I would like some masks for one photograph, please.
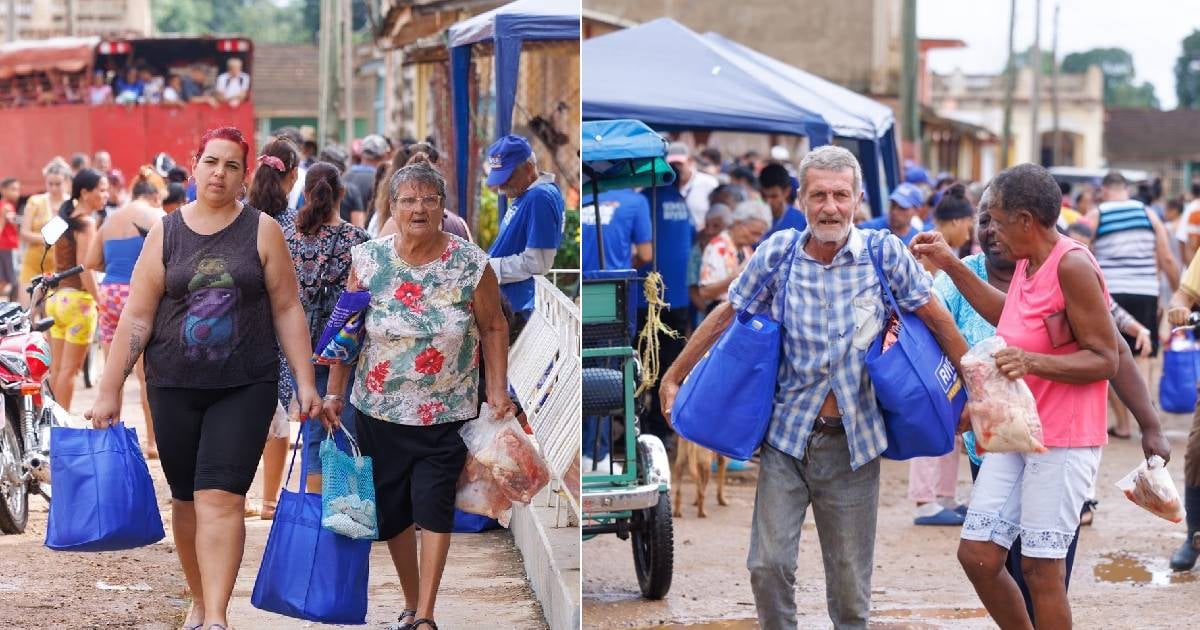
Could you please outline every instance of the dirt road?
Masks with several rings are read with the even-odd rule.
[[[105,553],[70,553],[50,551],[43,546],[48,506],[40,497],[32,498],[29,528],[22,536],[0,536],[0,629],[9,630],[80,628],[171,630],[179,627],[189,604],[171,540],[169,492],[157,461],[149,461],[168,537],[160,543],[130,551]],[[524,575],[520,554],[507,530],[454,536],[439,598],[438,621],[442,629],[466,628],[483,621],[500,628],[545,628],[542,614]],[[251,607],[249,599],[271,523],[256,518],[247,520],[247,547],[230,608],[230,622],[239,630],[329,627],[266,613]],[[372,551],[368,621],[368,627],[394,621],[403,604],[396,575],[384,544],[375,544]],[[142,436],[144,427],[135,383],[126,387],[124,417]],[[89,406],[95,391],[78,387],[73,408],[80,412]],[[261,497],[261,473],[251,490],[251,502],[256,505]]]
[[[672,591],[662,602],[640,600],[629,543],[607,535],[583,543],[585,628],[656,628],[732,629],[755,628],[753,600],[745,565],[754,495],[754,476],[741,475],[729,487],[730,506],[718,507],[710,485],[707,519],[697,519],[694,507],[686,507],[683,519],[675,519],[675,567]],[[1193,628],[1200,624],[1200,572],[1171,573],[1166,560],[1184,538],[1184,528],[1153,516],[1130,503],[1112,484],[1137,465],[1142,455],[1137,440],[1114,440],[1104,451],[1098,482],[1099,509],[1094,526],[1084,527],[1069,592],[1077,628]],[[908,465],[902,462],[884,461],[872,601],[872,628],[994,628],[955,559],[959,528],[912,526],[912,507],[906,499]],[[823,628],[831,626],[826,611],[822,562],[810,511],[802,533],[797,594],[801,628]],[[1169,416],[1163,418],[1174,453],[1168,469],[1182,489],[1183,447],[1191,417]],[[969,497],[969,469],[963,456],[959,498]],[[684,486],[686,506],[695,495],[690,482]]]

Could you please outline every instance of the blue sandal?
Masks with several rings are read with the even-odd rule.
[[[962,526],[965,520],[964,516],[951,509],[944,508],[932,516],[914,517],[914,525],[923,526]]]

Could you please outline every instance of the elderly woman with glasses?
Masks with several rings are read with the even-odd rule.
[[[453,525],[456,484],[468,452],[458,432],[464,422],[479,416],[479,379],[484,377],[487,402],[501,415],[516,411],[507,393],[508,328],[501,309],[499,285],[486,253],[474,244],[442,230],[441,214],[445,195],[445,179],[426,163],[402,167],[391,177],[388,188],[396,234],[354,246],[348,290],[369,290],[371,297],[365,320],[366,335],[357,363],[350,401],[357,410],[355,421],[361,450],[373,458],[380,540],[386,540],[407,602],[396,627],[403,630],[438,629],[433,621],[436,596],[447,555]],[[330,429],[337,424],[344,404],[337,394],[326,395],[323,420]],[[331,368],[328,392],[344,392],[349,366]],[[419,563],[415,527],[422,528]],[[480,375],[480,351],[486,372]]]

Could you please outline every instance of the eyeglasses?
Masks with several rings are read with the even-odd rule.
[[[419,202],[422,207],[430,210],[439,208],[441,204],[442,195],[430,195],[422,197],[402,197],[397,199],[398,206],[404,209],[414,209]]]

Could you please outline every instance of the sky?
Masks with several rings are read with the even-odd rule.
[[[1165,110],[1176,107],[1174,64],[1182,49],[1182,40],[1194,30],[1200,29],[1200,1],[1196,0],[1042,0],[1041,44],[1045,55],[1052,47],[1054,6],[1059,5],[1059,57],[1097,47],[1121,47],[1132,53],[1137,82],[1148,81],[1154,85],[1158,99]],[[917,0],[917,31],[920,38],[950,38],[965,41],[967,48],[929,51],[927,63],[932,72],[947,73],[959,68],[968,73],[1000,73],[1006,62],[1010,2],[1006,0]],[[1034,16],[1036,0],[1018,0],[1014,49],[1021,52],[1033,43],[1035,28]]]

